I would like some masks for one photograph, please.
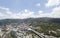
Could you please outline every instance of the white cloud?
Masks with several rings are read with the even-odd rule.
[[[39,12],[38,10],[39,16],[40,17],[48,17],[49,15],[49,13],[46,13],[40,10]]]
[[[0,6],[0,10],[1,9],[8,11],[10,9],[8,8],[7,8]]]
[[[1,12],[0,15],[0,16],[4,16]]]
[[[60,18],[60,5],[59,7],[53,8],[51,13],[50,16],[50,17],[59,18]]]
[[[21,13],[21,12],[16,14],[16,16],[20,18],[21,19],[25,18],[29,18],[33,16],[34,14],[34,12],[30,11],[26,12]],[[13,14],[13,16],[14,16],[14,15]]]
[[[40,6],[40,3],[37,3],[36,6]]]
[[[21,11],[18,13],[14,13],[9,10],[11,9],[7,10],[6,11],[7,8],[2,9],[4,8],[2,6],[0,9],[6,10],[5,11],[7,12],[2,13],[1,11],[0,14],[0,19],[10,18],[15,19],[21,19],[33,17],[34,14],[35,13],[26,9],[22,11]]]
[[[28,12],[28,10],[26,9],[23,11]]]
[[[60,5],[59,7],[53,8],[51,12],[52,13],[44,13],[44,12],[40,10],[39,12],[38,10],[39,14],[38,16],[41,17],[45,17],[56,18],[60,18]]]
[[[5,10],[6,15],[7,14],[11,14],[12,13],[9,8],[7,8],[0,6],[0,9]]]
[[[47,4],[46,2],[46,7],[48,7],[58,5],[60,4],[60,0],[48,0]]]
[[[59,7],[53,8],[51,12],[52,13],[44,13],[46,12],[39,10],[37,13],[39,14],[37,15],[34,14],[35,12],[27,10],[27,9],[21,11],[17,13],[14,13],[10,11],[10,9],[5,12],[7,13],[4,13],[0,12],[0,19],[10,18],[15,19],[21,19],[33,17],[33,18],[44,17],[49,17],[56,18],[60,18],[60,5]],[[3,9],[4,10],[7,8]],[[0,9],[1,9],[1,8],[0,7]]]

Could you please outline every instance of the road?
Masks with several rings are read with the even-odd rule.
[[[29,29],[27,30],[32,32],[41,38],[45,38],[43,34],[42,36],[42,33],[40,33],[30,28],[27,28]]]

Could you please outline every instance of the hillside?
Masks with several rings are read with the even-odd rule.
[[[21,24],[22,23],[28,24],[29,26],[32,26],[33,29],[36,30],[37,32],[39,32],[39,33],[44,33],[45,35],[50,35],[51,36],[51,35],[56,37],[60,37],[60,18],[28,18],[28,19],[3,19],[3,20],[0,20],[0,26],[5,26],[10,24],[14,24],[14,23]],[[30,24],[30,25],[29,24]]]

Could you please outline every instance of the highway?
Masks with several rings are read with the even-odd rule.
[[[32,32],[41,38],[45,38],[43,34],[42,36],[42,33],[40,33],[30,28],[27,28],[29,29],[27,30]]]

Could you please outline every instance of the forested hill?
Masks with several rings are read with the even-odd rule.
[[[36,22],[45,22],[56,23],[60,23],[60,18],[30,18],[26,19],[4,19],[0,20],[0,25],[4,25],[12,23],[25,23]]]

